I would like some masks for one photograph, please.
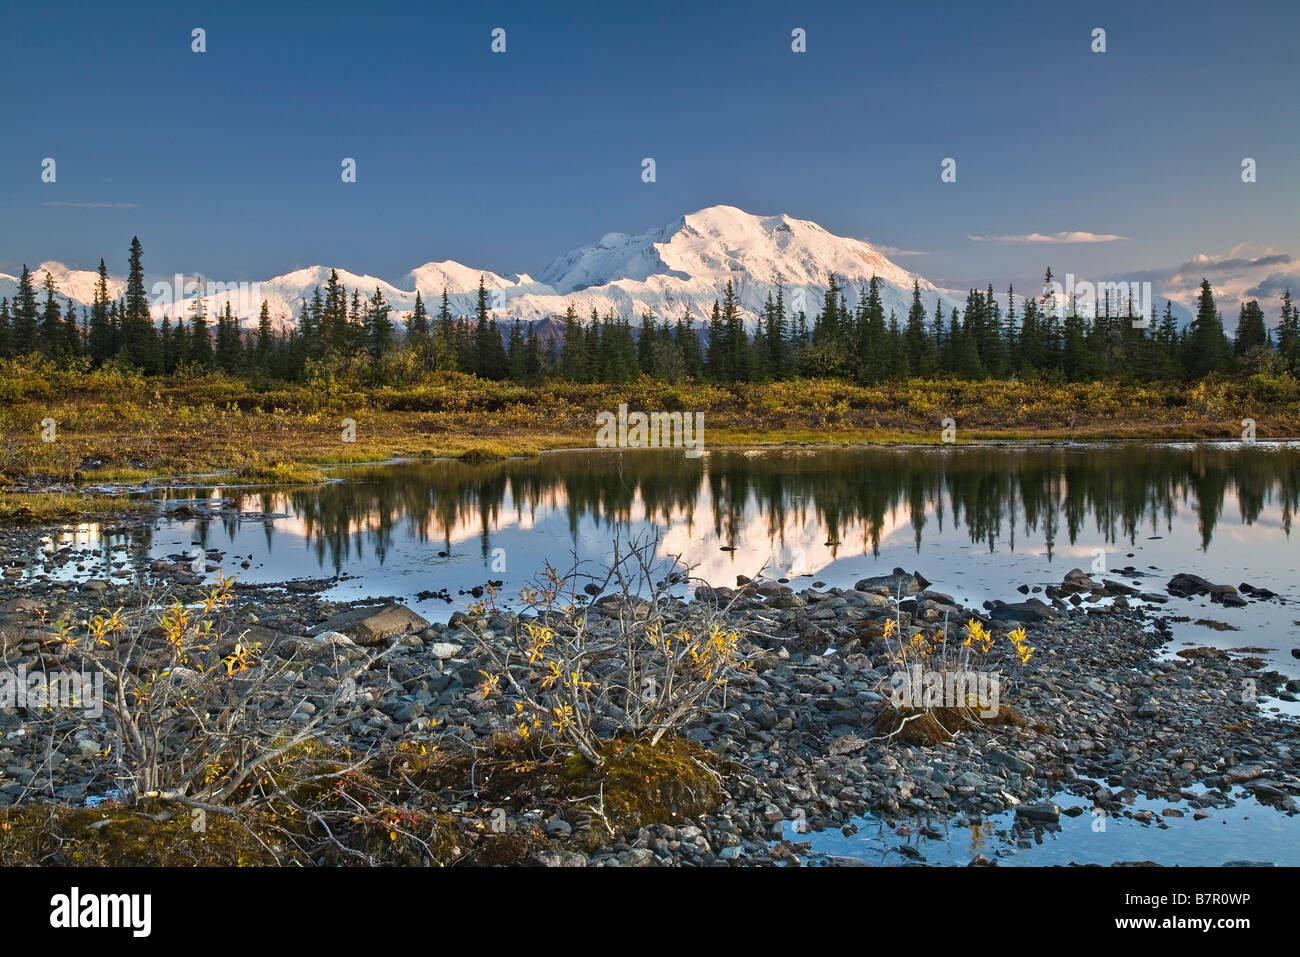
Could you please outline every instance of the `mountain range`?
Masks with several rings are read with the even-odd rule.
[[[535,278],[526,274],[503,275],[451,261],[427,262],[394,282],[319,264],[249,284],[247,294],[219,290],[203,297],[207,316],[223,312],[226,300],[245,326],[255,325],[263,299],[277,325],[295,324],[303,300],[325,285],[333,268],[344,286],[368,299],[378,287],[398,318],[410,316],[418,289],[430,314],[436,314],[445,288],[453,315],[473,315],[481,276],[489,292],[489,306],[498,317],[534,321],[562,315],[571,303],[584,320],[594,309],[602,316],[611,310],[634,321],[647,310],[659,318],[676,319],[688,311],[698,320],[706,320],[730,279],[743,317],[752,321],[781,286],[791,316],[802,307],[810,323],[820,309],[830,273],[835,275],[851,305],[857,299],[857,288],[875,276],[882,280],[881,295],[887,313],[892,309],[903,323],[911,304],[913,282],[918,283],[929,320],[939,300],[945,313],[965,303],[965,293],[942,289],[922,276],[898,266],[866,241],[833,235],[814,222],[783,215],[761,216],[722,204],[687,214],[662,227],[635,234],[613,233],[556,257]],[[54,277],[59,294],[89,306],[98,275],[92,271],[71,269],[58,262],[44,262],[32,271],[39,292],[47,271]],[[155,298],[154,319],[188,317],[194,312],[193,299],[164,303]],[[0,297],[13,298],[17,278],[0,273]],[[116,277],[110,279],[110,296],[119,297],[126,284]],[[1175,312],[1185,318],[1187,309],[1175,303]]]

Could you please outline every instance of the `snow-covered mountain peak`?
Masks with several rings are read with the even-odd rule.
[[[825,286],[831,272],[852,286],[876,276],[896,286],[909,287],[916,278],[925,292],[936,289],[931,283],[899,267],[864,241],[832,235],[816,223],[782,214],[759,216],[731,206],[717,205],[692,212],[663,227],[635,235],[609,233],[596,244],[576,249],[552,261],[538,276],[562,294],[622,281],[648,282],[654,277],[674,278],[695,285],[723,286],[729,277],[739,284]]]
[[[785,214],[759,215],[726,204],[702,208],[640,233],[607,232],[596,242],[558,256],[534,277],[525,274],[503,275],[450,260],[426,262],[393,283],[337,268],[340,283],[367,300],[378,287],[398,318],[410,313],[418,289],[430,313],[436,313],[446,288],[453,315],[473,315],[481,277],[490,294],[489,308],[500,318],[538,319],[563,314],[571,304],[582,317],[612,312],[635,319],[645,312],[673,320],[686,313],[703,320],[731,281],[742,313],[749,320],[761,314],[766,298],[784,286],[788,306],[799,302],[812,319],[833,273],[851,301],[873,276],[881,278],[884,308],[906,315],[914,280],[925,294],[926,310],[932,310],[936,299],[951,300],[927,280],[900,267],[863,240],[834,235],[815,223]],[[292,323],[318,286],[323,292],[332,271],[330,266],[313,264],[238,289],[205,295],[205,313],[217,315],[228,301],[245,324],[253,325],[264,300],[273,319]],[[34,278],[39,285],[47,268],[63,294],[83,304],[92,301],[96,273],[46,262]],[[188,317],[196,304],[182,298],[153,308],[156,319]],[[120,297],[124,283],[113,278],[109,293]],[[0,295],[13,284],[0,276]]]

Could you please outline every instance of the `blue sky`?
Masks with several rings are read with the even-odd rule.
[[[1300,123],[1296,123],[1300,3],[891,4],[766,2],[704,5],[658,1],[644,4],[83,3],[6,5],[0,81],[8,107],[0,136],[0,272],[50,259],[90,269],[102,255],[121,274],[131,234],[141,236],[150,274],[199,271],[229,279],[261,279],[320,262],[395,280],[419,263],[450,258],[501,273],[538,272],[554,255],[613,231],[638,232],[717,202],[815,220],[834,233],[868,239],[940,285],[1025,282],[1050,265],[1059,274],[1155,277],[1158,292],[1192,285],[1204,273],[1228,291],[1256,292],[1300,272]],[[1081,243],[1037,240],[1072,231],[1125,238]],[[342,158],[357,159],[357,183],[340,182]],[[1257,183],[1241,182],[1242,158],[1257,160]],[[957,160],[957,182],[939,181],[944,157]],[[656,159],[657,182],[641,182],[642,158]],[[207,52],[190,51],[193,28],[206,29]],[[790,50],[794,27],[806,29],[807,53]],[[1106,29],[1106,53],[1090,51],[1093,28]],[[40,181],[45,156],[57,161],[57,182]],[[506,29],[506,53],[489,50],[495,27]]]

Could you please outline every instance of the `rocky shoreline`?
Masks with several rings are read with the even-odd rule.
[[[681,730],[725,763],[721,803],[710,814],[636,829],[593,846],[587,817],[566,806],[507,807],[499,829],[545,836],[525,858],[528,864],[601,866],[787,864],[805,860],[798,833],[851,826],[855,816],[871,812],[901,827],[939,821],[974,822],[1013,808],[1025,829],[1055,827],[1061,814],[1151,815],[1131,808],[1138,795],[1191,807],[1200,821],[1249,794],[1283,814],[1296,815],[1300,783],[1300,724],[1271,718],[1259,706],[1265,695],[1293,697],[1300,686],[1254,659],[1207,648],[1184,649],[1173,659],[1158,657],[1169,630],[1159,606],[1168,593],[1190,588],[1232,602],[1270,597],[1179,575],[1167,587],[1120,570],[1099,581],[1076,569],[1040,597],[963,609],[916,574],[898,570],[850,589],[795,588],[784,582],[739,580],[735,588],[700,588],[674,611],[685,617],[692,603],[730,601],[728,624],[739,632],[754,666],[729,683],[724,703]],[[445,753],[480,747],[511,729],[515,704],[507,688],[489,697],[478,692],[491,660],[486,648],[506,642],[513,614],[471,616],[458,612],[446,623],[431,623],[392,601],[339,604],[320,597],[332,580],[238,587],[224,619],[228,631],[268,656],[305,663],[282,693],[296,702],[285,720],[301,722],[330,701],[331,673],[311,662],[361,658],[369,649],[396,646],[358,682],[356,712],[333,744],[375,750],[435,734]],[[995,631],[1023,625],[1034,655],[1023,663],[1005,643],[991,650],[987,664],[1002,676],[1003,699],[1022,721],[964,728],[944,741],[910,741],[881,731],[895,668],[885,622],[893,620],[907,637],[929,638],[973,619]],[[5,530],[0,620],[5,668],[73,667],[78,657],[52,625],[135,601],[140,591],[126,575],[74,585],[24,577],[39,529]],[[0,808],[36,801],[82,804],[105,789],[95,761],[104,735],[68,724],[55,751],[20,732],[29,717],[20,709],[0,708]],[[149,574],[184,603],[199,600],[204,585],[184,556],[152,564]],[[463,824],[459,842],[471,849],[495,810],[459,793],[441,809]],[[613,596],[595,596],[588,616],[612,618],[619,611]],[[238,561],[209,553],[206,565],[238,571]],[[1044,799],[1061,791],[1079,798],[1065,808]],[[1267,861],[1269,849],[1261,846],[1246,856]]]

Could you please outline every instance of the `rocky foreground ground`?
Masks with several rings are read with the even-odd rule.
[[[436,796],[445,819],[458,822],[451,857],[471,862],[484,833],[531,834],[523,860],[535,864],[718,866],[794,862],[803,855],[790,821],[810,830],[850,826],[854,816],[871,811],[902,827],[973,821],[1014,807],[1024,829],[1054,827],[1062,814],[1151,815],[1131,808],[1137,795],[1180,804],[1207,822],[1247,791],[1282,814],[1295,815],[1300,787],[1300,726],[1261,710],[1266,695],[1293,700],[1300,684],[1263,668],[1259,659],[1196,647],[1162,659],[1168,628],[1160,606],[1169,594],[1208,594],[1215,602],[1276,601],[1271,593],[1221,586],[1185,574],[1165,583],[1128,569],[1098,580],[1076,569],[1040,597],[978,609],[963,609],[916,574],[901,570],[850,589],[795,588],[780,582],[738,582],[735,589],[703,588],[678,604],[683,617],[692,602],[732,601],[728,622],[740,632],[753,667],[729,683],[725,699],[681,731],[718,758],[721,792],[714,810],[593,839],[591,815],[564,801],[487,802],[468,780]],[[503,643],[513,621],[509,612],[474,617],[457,612],[447,624],[431,623],[391,600],[347,606],[323,599],[324,581],[238,588],[222,626],[267,660],[290,660],[280,692],[285,726],[304,723],[333,700],[340,660],[359,660],[378,647],[391,652],[360,678],[351,714],[327,743],[377,753],[408,742],[433,742],[441,754],[475,753],[512,728],[516,710],[508,688],[483,696],[483,674],[493,666],[486,648]],[[987,663],[1003,675],[1002,702],[1018,719],[961,728],[946,741],[885,732],[882,719],[890,710],[891,642],[885,635],[886,619],[901,623],[903,637],[927,636],[977,619],[996,634],[1023,624],[1034,654],[1022,663],[1008,643],[998,642]],[[28,576],[37,531],[9,531],[0,586],[0,631],[6,668],[76,667],[79,656],[53,625],[137,601],[142,588],[128,576],[70,584]],[[67,715],[56,738],[25,733],[33,716],[22,709],[0,709],[0,808],[46,801],[76,806],[106,794],[104,720]],[[197,601],[205,587],[177,555],[149,567],[149,580],[185,601]],[[594,596],[588,613],[597,620],[617,614],[616,598]],[[78,559],[69,552],[44,557],[47,572]],[[1063,790],[1079,799],[1048,804],[1044,797]],[[1269,860],[1269,847],[1244,850],[1251,860]],[[214,552],[211,566],[232,564]]]

